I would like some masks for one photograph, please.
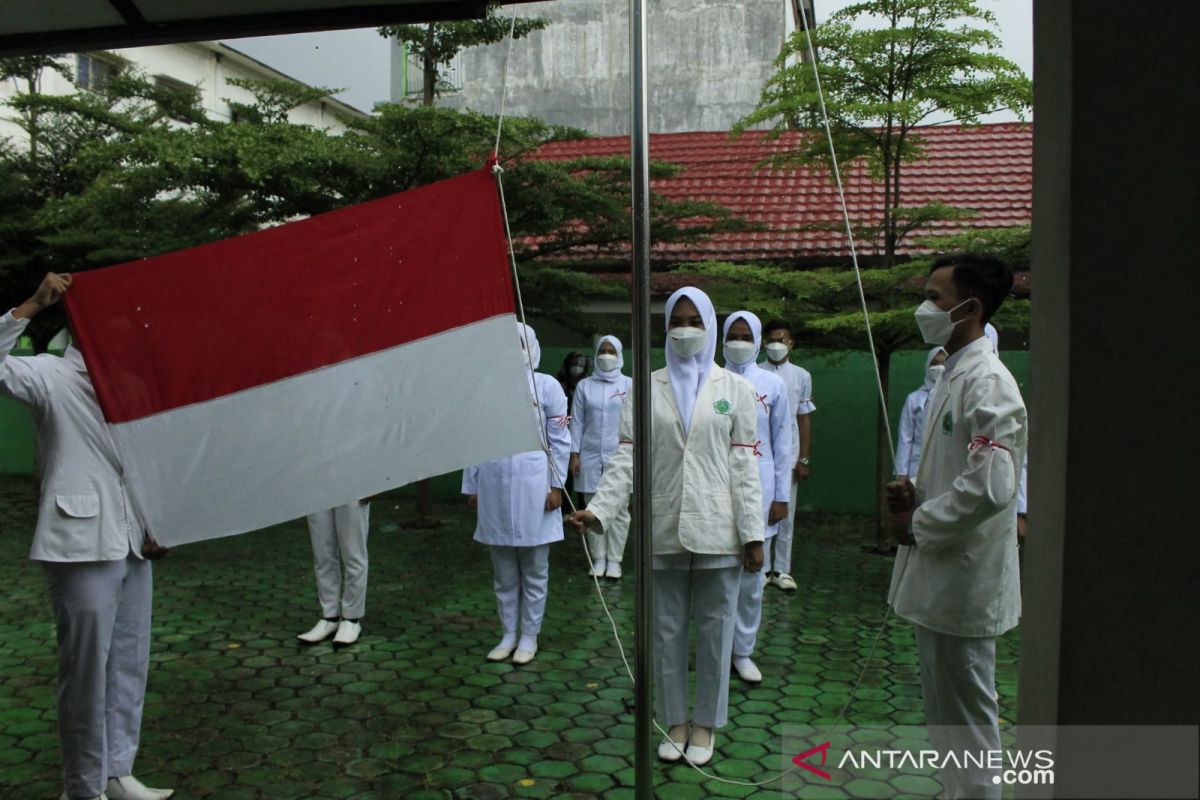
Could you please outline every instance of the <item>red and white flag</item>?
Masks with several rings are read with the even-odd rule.
[[[166,546],[251,531],[465,466],[541,447],[515,322],[513,291],[495,181],[487,169],[461,177],[270,229],[162,256],[78,274],[66,299],[72,327],[124,464],[126,479],[149,530]]]

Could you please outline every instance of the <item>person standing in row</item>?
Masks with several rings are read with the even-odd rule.
[[[9,357],[10,352],[31,318],[60,300],[72,285],[71,275],[48,273],[32,297],[0,318],[0,393],[29,407],[33,413],[40,461],[40,504],[30,558],[41,563],[48,585],[56,627],[59,664],[57,718],[64,782],[63,800],[78,798],[121,800],[166,800],[174,790],[148,788],[131,774],[138,747],[149,666],[153,585],[151,560],[166,554],[141,522],[124,479],[124,469],[98,403],[82,353],[72,345],[62,356]]]
[[[898,480],[887,486],[893,531],[900,542],[888,598],[898,616],[914,623],[926,720],[934,747],[941,752],[986,752],[1001,749],[995,681],[996,638],[1016,625],[1021,611],[1017,534],[1018,487],[1027,444],[1027,414],[1017,383],[995,353],[983,329],[1012,287],[1012,272],[993,257],[965,254],[936,259],[926,285],[926,300],[915,314],[925,342],[944,347],[949,355],[943,375],[929,399],[922,452],[914,480]],[[969,766],[942,770],[947,797],[1000,798],[999,776],[987,768]]]
[[[895,459],[896,479],[901,480],[915,475],[921,451],[921,445],[925,416],[925,409],[928,398],[943,372],[946,355],[944,348],[938,347],[930,351],[927,357],[923,385],[908,395],[901,413]]]
[[[369,501],[361,500],[309,515],[307,521],[312,546],[319,601],[323,616],[313,628],[297,637],[304,644],[313,644],[323,641],[333,634],[334,647],[348,646],[356,642],[361,634],[361,619],[365,612],[368,570],[367,542],[369,529]]]
[[[764,370],[777,373],[787,386],[792,418],[792,453],[795,461],[790,482],[788,514],[779,524],[779,530],[766,554],[766,583],[787,591],[796,591],[797,585],[791,573],[792,552],[799,483],[809,478],[812,436],[810,415],[817,409],[812,400],[812,379],[808,371],[790,362],[789,355],[794,343],[790,325],[781,319],[767,322],[762,335],[765,342],[766,361],[760,365]]]
[[[706,764],[714,757],[715,729],[727,723],[730,664],[741,571],[757,572],[762,566],[763,516],[758,465],[753,453],[757,425],[756,396],[750,382],[714,365],[718,331],[714,307],[701,290],[685,286],[667,300],[667,366],[651,375],[651,432],[653,516],[653,601],[656,716],[670,728],[658,751],[659,759],[670,762],[685,757],[694,765]],[[633,404],[628,402],[622,412],[620,440],[588,508],[572,515],[571,522],[581,531],[598,527],[606,532],[629,503],[633,474]],[[692,619],[696,622],[695,651],[696,675],[694,706],[688,713],[689,633]]]
[[[727,318],[724,327],[724,356],[726,369],[750,381],[756,393],[757,433],[754,450],[758,464],[763,503],[765,550],[770,548],[772,538],[776,536],[780,521],[787,517],[793,459],[791,453],[792,438],[790,404],[786,386],[778,375],[760,368],[756,362],[761,344],[761,321],[749,311],[737,311]],[[740,584],[733,648],[732,668],[746,683],[761,683],[763,675],[752,659],[761,622],[764,585],[764,572],[743,571]]]
[[[595,492],[606,464],[617,446],[621,413],[633,380],[621,372],[623,365],[623,346],[615,336],[602,336],[598,344],[594,361],[595,372],[577,385],[572,406],[571,423],[572,452],[570,458],[570,471],[575,480],[575,488],[583,494],[584,504],[588,503]],[[620,512],[604,535],[588,532],[587,542],[593,565],[591,574],[618,580],[622,575],[622,559],[629,528],[630,517],[627,508]]]
[[[518,322],[517,331],[526,354],[531,401],[545,449],[521,453],[467,468],[463,473],[462,490],[478,513],[474,540],[489,546],[494,569],[494,587],[502,629],[502,641],[487,654],[488,661],[512,660],[514,664],[526,664],[535,658],[548,595],[549,545],[564,538],[561,508],[565,499],[564,486],[570,450],[566,396],[555,377],[532,371],[540,364],[540,348],[534,329]]]

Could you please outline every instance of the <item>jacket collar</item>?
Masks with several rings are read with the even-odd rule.
[[[952,380],[963,374],[972,366],[985,358],[992,350],[991,342],[985,335],[969,344],[947,359],[947,373],[945,377]]]
[[[87,368],[82,353],[78,348],[71,344],[64,353],[63,357],[66,364],[74,370],[83,373],[87,373]]]

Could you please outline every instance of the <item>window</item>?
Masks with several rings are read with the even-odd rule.
[[[438,74],[437,93],[449,93],[461,91],[464,87],[462,53],[454,55],[450,64],[438,64]],[[410,51],[407,56],[406,71],[407,77],[406,94],[411,95],[421,95],[423,91],[423,85],[424,71],[421,59]]]
[[[77,54],[76,82],[79,87],[98,93],[104,93],[111,82],[120,71],[122,65],[120,61],[114,57],[103,54]]]

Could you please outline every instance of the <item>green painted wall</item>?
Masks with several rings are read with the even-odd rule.
[[[798,499],[799,510],[867,514],[874,512],[875,470],[873,459],[877,414],[877,393],[870,356],[862,352],[794,351],[793,360],[813,373],[815,412],[813,416],[812,477],[801,486]],[[28,474],[32,471],[34,442],[27,410],[12,401],[0,397],[0,472]],[[906,395],[921,384],[926,351],[906,351],[895,354],[891,361],[890,417],[894,432]],[[1023,393],[1029,398],[1029,353],[1024,351],[1003,352],[1002,359],[1017,379]],[[460,471],[434,478],[434,492],[441,502],[457,502],[461,486]],[[550,347],[543,349],[541,371],[554,375],[571,347]],[[652,351],[652,366],[657,369],[666,363],[662,349]]]

